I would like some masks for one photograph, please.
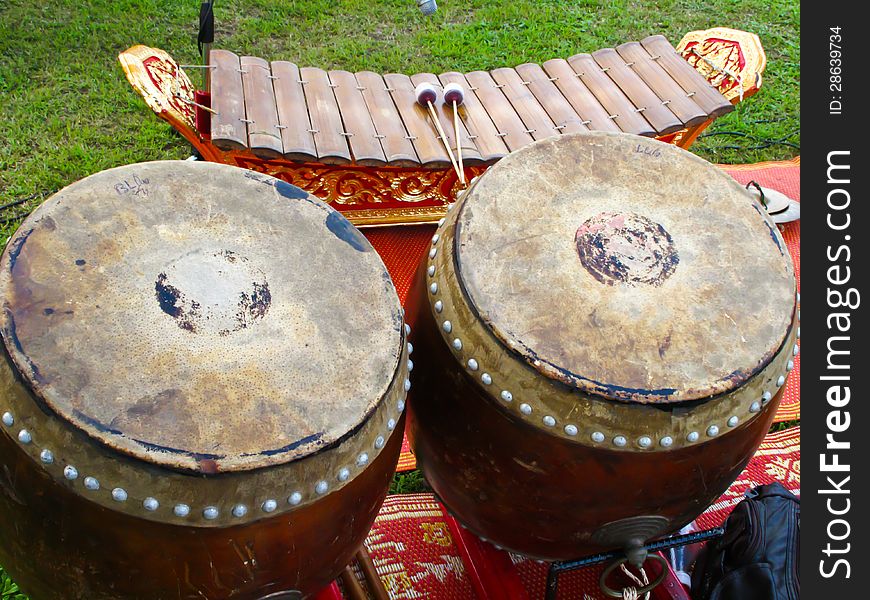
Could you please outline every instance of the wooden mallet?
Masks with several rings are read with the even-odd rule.
[[[464,167],[460,140],[459,123],[458,106],[464,103],[464,91],[461,85],[457,83],[448,83],[444,88],[444,99],[446,104],[452,104],[453,108],[454,125],[460,180],[463,185],[465,184]]]
[[[434,105],[438,95],[436,87],[432,83],[425,82],[416,86],[415,91],[416,101],[422,106],[428,108],[429,113],[446,150],[454,169],[461,180],[463,180],[463,176],[455,159],[448,140],[437,116]]]

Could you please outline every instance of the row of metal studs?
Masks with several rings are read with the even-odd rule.
[[[82,481],[85,488],[90,491],[97,491],[102,488],[99,480],[91,476],[85,476]],[[39,454],[40,461],[47,467],[55,463],[55,454],[45,447]],[[74,465],[66,465],[63,470],[63,477],[71,482],[79,479],[79,471]],[[191,511],[189,504],[180,503],[173,506],[173,512],[176,517],[183,518],[188,517]],[[159,510],[160,502],[155,498],[149,496],[142,501],[143,508],[151,513]],[[216,520],[220,515],[220,509],[216,506],[211,505],[204,508],[202,514],[206,520]],[[124,488],[116,487],[111,490],[112,499],[120,503],[127,502],[128,494]],[[22,445],[30,445],[33,441],[32,432],[23,428],[18,431],[17,438]],[[230,511],[235,518],[245,517],[249,512],[246,504],[235,504]],[[274,512],[278,507],[278,501],[274,499],[267,499],[259,506],[264,513]],[[13,427],[16,419],[11,412],[5,411],[0,419],[7,428]],[[302,502],[303,496],[300,491],[294,491],[287,499],[288,505],[295,506]],[[329,489],[328,480],[321,480],[315,486],[316,495],[325,495]],[[339,482],[346,482],[350,477],[350,468],[342,467],[338,472],[336,478]],[[357,456],[356,466],[362,468],[369,462],[369,453],[363,452]],[[384,436],[379,435],[374,442],[374,447],[377,451],[383,448],[386,441]],[[405,398],[399,398],[396,407],[400,417],[405,407]],[[392,432],[396,425],[396,419],[390,418],[387,423],[387,429]],[[411,382],[407,377],[403,384],[405,395],[410,390]],[[409,356],[413,351],[413,347],[408,341],[407,348]],[[407,363],[409,371],[414,368],[410,358]],[[405,323],[406,338],[411,328]]]
[[[762,394],[761,401],[753,401],[748,408],[748,413],[757,413],[774,397],[770,391],[766,391]],[[428,255],[431,261],[437,256],[440,234],[436,233],[432,238],[432,246]],[[637,439],[637,445],[642,448],[650,448],[654,443],[649,436],[642,436]],[[624,435],[615,435],[611,442],[618,447],[624,447],[629,443]],[[566,424],[563,429],[566,435],[573,437],[580,432],[575,424]],[[471,372],[476,372],[481,368],[476,358],[469,358],[465,364]],[[445,334],[450,334],[454,331],[451,321],[446,319],[439,322]],[[606,440],[606,435],[598,430],[591,434],[592,442],[601,443]],[[720,433],[719,425],[711,424],[706,431],[707,436],[712,438]],[[492,375],[483,371],[480,376],[481,382],[488,387],[493,383]],[[523,415],[528,416],[532,415],[532,407],[527,403],[521,403],[518,408]],[[667,435],[658,440],[661,447],[670,447],[674,441],[672,436]],[[508,404],[513,401],[513,394],[508,390],[502,390],[499,397]],[[437,299],[433,305],[438,322],[443,309],[443,302]],[[555,427],[557,422],[554,416],[546,415],[541,420],[548,427]],[[690,443],[696,443],[700,438],[699,432],[693,430],[685,438]],[[729,429],[739,425],[739,417],[733,414],[726,422]],[[455,336],[451,345],[457,353],[462,351],[462,340]],[[428,286],[431,297],[437,296],[439,290],[437,282],[433,282]],[[436,271],[435,264],[429,263],[427,271],[428,277],[433,278]],[[780,375],[776,382],[777,389],[785,385],[786,375]],[[794,362],[791,358],[786,365],[786,372],[790,372],[794,367]],[[800,347],[795,343],[792,353],[796,357]],[[445,221],[443,217],[438,223],[439,230]],[[800,320],[800,311],[798,307],[797,314],[798,323]],[[800,298],[799,292],[796,298],[799,306]],[[800,332],[799,326],[796,335],[799,340]]]

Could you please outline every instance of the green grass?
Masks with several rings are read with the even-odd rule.
[[[435,17],[422,18],[413,0],[217,0],[217,46],[238,52],[326,68],[403,72],[488,69],[589,51],[661,32],[675,44],[687,31],[725,25],[758,33],[769,57],[761,92],[718,121],[692,150],[712,162],[742,163],[789,158],[799,154],[800,135],[799,6],[798,0],[661,0],[655,3],[623,0],[594,1],[520,0],[443,0]],[[0,213],[0,247],[21,220],[17,216],[32,210],[45,194],[105,168],[139,161],[188,157],[190,146],[152,113],[125,80],[115,55],[136,42],[167,49],[180,63],[197,63],[195,40],[199,2],[171,0],[0,0],[0,205],[37,193],[34,199]],[[426,489],[419,471],[397,476],[390,490],[401,493]],[[0,600],[24,598],[0,569]]]
[[[757,150],[745,149],[774,139],[799,145],[799,3],[795,0],[662,0],[658,2],[521,0],[446,0],[433,18],[422,17],[412,0],[217,0],[217,44],[234,51],[329,68],[405,72],[485,69],[569,55],[663,32],[674,44],[688,31],[724,24],[758,33],[770,57],[762,91],[713,125],[711,133],[734,131],[749,137],[716,135],[699,140],[693,150],[710,161],[732,163],[789,158],[800,152],[795,146],[776,144]],[[38,192],[51,191],[102,169],[143,160],[183,158],[191,154],[188,144],[152,113],[125,80],[115,56],[135,42],[164,48],[183,63],[197,63],[195,39],[198,5],[195,0],[56,0],[47,2],[0,0],[0,204]],[[17,223],[0,222],[0,243]],[[34,201],[12,214],[33,208]]]

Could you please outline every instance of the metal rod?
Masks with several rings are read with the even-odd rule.
[[[654,552],[682,546],[694,543],[698,543],[721,537],[724,533],[724,528],[720,527],[707,530],[669,537],[646,544],[642,548],[648,552]],[[552,563],[551,568],[561,572],[568,571],[604,562],[624,556],[624,552],[620,549],[585,557],[577,560]]]
[[[555,600],[558,587],[558,576],[564,572],[598,564],[623,557],[626,553],[622,550],[616,550],[587,556],[578,560],[554,562],[550,565],[547,576],[545,600]],[[669,537],[646,544],[642,548],[648,552],[656,552],[691,544],[709,541],[721,537],[724,533],[724,527],[719,527],[707,530]]]

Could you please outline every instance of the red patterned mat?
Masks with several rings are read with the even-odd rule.
[[[476,597],[466,570],[438,505],[431,494],[393,495],[387,498],[365,544],[392,599],[472,600]],[[768,435],[746,469],[723,496],[698,520],[700,527],[707,528],[721,524],[745,491],[756,485],[778,481],[796,494],[800,495],[800,428],[794,428]],[[605,600],[598,590],[597,581],[601,571],[599,566],[564,574],[559,581],[559,598],[581,600],[586,593],[593,600]],[[511,561],[533,600],[543,597],[546,573],[546,565],[511,555]]]
[[[401,301],[404,303],[417,265],[425,253],[434,230],[434,225],[374,228],[365,230],[365,234],[379,253],[392,277]],[[743,185],[753,180],[763,186],[775,189],[800,202],[800,157],[788,161],[759,163],[748,165],[725,165],[721,167]],[[800,353],[795,359],[795,368],[786,385],[775,422],[800,420]],[[800,221],[780,227],[790,253],[794,261],[798,287],[800,291]],[[397,470],[401,471],[415,469],[416,462],[405,441]]]

